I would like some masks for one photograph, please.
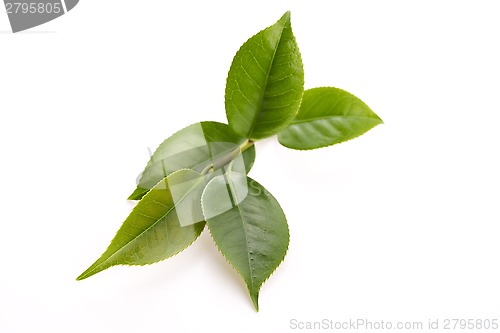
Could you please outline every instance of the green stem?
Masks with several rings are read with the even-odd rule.
[[[237,158],[241,154],[248,149],[254,145],[254,141],[250,140],[246,140],[246,141],[232,151],[225,155],[219,158],[212,163],[208,165],[202,170],[201,175],[205,175],[211,171],[219,169],[227,165]]]
[[[249,139],[241,145],[240,146],[241,153],[242,153],[254,145],[255,142]]]

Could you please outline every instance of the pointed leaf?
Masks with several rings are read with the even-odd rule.
[[[173,172],[185,168],[201,172],[215,160],[229,154],[239,153],[238,147],[247,140],[234,133],[228,125],[216,122],[201,122],[189,126],[174,134],[163,142],[154,153],[140,177],[137,188],[129,197],[130,200],[138,200],[162,179],[166,177]],[[255,155],[255,148],[252,146],[242,153],[246,169],[249,172],[254,163]]]
[[[136,206],[118,231],[108,248],[101,257],[76,279],[82,280],[110,267],[116,265],[140,265],[151,264],[168,258],[180,252],[190,245],[201,233],[205,224],[200,205],[201,194],[205,185],[205,178],[198,173],[191,170],[179,170],[161,181],[150,191],[144,197]]]
[[[230,174],[226,174],[229,178],[223,175],[213,178],[204,190],[202,197],[203,213],[211,212],[212,217],[206,219],[211,234],[220,251],[243,278],[248,288],[253,304],[258,312],[258,297],[261,286],[283,260],[289,244],[289,231],[285,216],[278,202],[267,190],[254,180],[246,178],[248,192],[244,198],[242,193],[234,193],[241,190],[241,184],[238,179],[231,179]],[[219,214],[212,214],[218,210],[223,212]],[[223,207],[233,205],[230,209]]]
[[[355,96],[338,88],[328,87],[305,90],[303,98],[298,114],[289,126],[278,135],[279,142],[283,145],[289,148],[302,150],[319,148],[343,142],[354,138],[361,135],[377,125],[383,122],[367,105]]]
[[[244,43],[234,58],[227,79],[225,97],[226,112],[229,124],[234,131],[242,136],[252,139],[260,139],[274,135],[284,128],[292,121],[298,110],[303,91],[304,76],[301,56],[291,28],[290,13],[286,12],[278,22],[257,34]]]

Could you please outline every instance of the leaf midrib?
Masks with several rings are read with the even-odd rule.
[[[241,219],[243,231],[244,233],[246,246],[245,247],[245,251],[247,256],[247,260],[249,268],[250,277],[250,281],[252,292],[253,292],[255,287],[253,279],[253,267],[250,259],[249,246],[248,238],[245,219],[243,210],[242,209],[242,204],[244,200],[242,202],[237,204],[236,206]],[[235,188],[234,183],[231,177],[230,176],[231,171],[228,176],[228,181],[229,181],[233,182],[233,188]],[[229,194],[233,196],[232,190]],[[239,197],[237,193],[236,194],[236,198],[238,198]],[[234,200],[234,198],[231,199]]]
[[[143,231],[125,244],[97,265],[91,270],[87,272],[89,274],[82,274],[82,278],[92,275],[91,273],[95,271],[105,263],[115,256],[131,243],[139,238],[145,233],[155,226],[175,209],[176,205],[174,203],[171,208],[163,215],[159,218],[150,226]],[[182,196],[180,200],[177,202],[180,202],[184,200],[187,196],[196,186],[194,186],[188,190],[184,196]]]
[[[248,238],[245,219],[244,216],[243,212],[241,208],[241,203],[237,205],[239,214],[241,218],[242,226],[244,232],[246,245],[245,250],[246,248],[247,260],[249,268],[250,278],[250,283],[252,287],[252,292],[254,292],[255,285],[254,285],[252,269],[252,264],[250,258]]]
[[[259,117],[259,115],[261,111],[266,89],[269,81],[270,72],[271,72],[276,56],[277,51],[279,48],[282,42],[282,38],[283,32],[284,31],[289,20],[289,17],[288,17],[282,28],[280,32],[278,44],[274,50],[271,61],[271,65],[269,67],[267,71],[265,84],[264,84],[263,88],[262,95],[258,104],[258,108],[254,118],[252,122],[252,124],[247,137],[251,137],[253,133]],[[259,63],[259,67],[261,67]],[[269,29],[273,27],[268,28]]]

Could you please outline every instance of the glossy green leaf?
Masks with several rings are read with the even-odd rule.
[[[277,134],[281,144],[294,149],[314,149],[346,141],[359,136],[383,121],[360,100],[341,89],[327,87],[311,89],[304,92],[304,76],[301,56],[291,28],[290,15],[288,11],[273,25],[261,31],[244,43],[235,55],[228,74],[225,93],[225,105],[228,125],[215,122],[200,122],[187,127],[172,135],[159,146],[138,179],[138,186],[129,199],[141,199],[124,222],[102,256],[76,279],[82,280],[115,265],[145,265],[169,258],[183,250],[196,240],[207,225],[219,250],[245,281],[252,301],[257,311],[260,288],[284,259],[289,245],[289,232],[286,218],[278,202],[264,187],[247,176],[254,162],[255,154],[254,142]]]
[[[305,91],[299,112],[296,117],[289,126],[278,135],[279,142],[283,145],[289,148],[302,150],[319,148],[343,142],[354,138],[361,135],[377,125],[383,122],[367,105],[355,96],[338,88],[328,87],[309,89]]]
[[[82,280],[110,267],[116,265],[140,265],[151,264],[168,258],[180,252],[190,245],[201,233],[205,224],[201,209],[201,194],[205,186],[205,178],[195,171],[183,169],[173,173],[153,187],[136,206],[118,231],[108,248],[96,262],[76,279]]]
[[[162,179],[166,177],[173,172],[185,168],[201,172],[217,160],[229,155],[239,154],[239,146],[246,142],[246,139],[241,137],[234,133],[228,125],[216,122],[201,122],[189,126],[174,134],[163,142],[155,151],[139,179],[137,188],[129,197],[130,200],[138,200]],[[255,148],[252,146],[242,153],[247,172],[249,172],[254,163],[255,155]]]
[[[260,139],[274,135],[287,126],[294,118],[298,110],[303,92],[304,76],[301,56],[291,28],[290,13],[286,12],[278,22],[257,34],[244,43],[235,56],[229,71],[226,85],[225,98],[226,113],[231,128],[240,135],[250,139]]]
[[[250,178],[246,179],[246,191],[241,186],[241,178],[235,179],[228,174],[213,178],[208,184],[203,193],[202,204],[204,214],[208,213],[213,216],[206,219],[211,234],[220,251],[243,278],[247,286],[254,306],[258,311],[258,297],[261,286],[283,260],[289,244],[289,231],[285,216],[278,202],[267,190],[258,183]],[[218,209],[221,213],[213,214]],[[229,208],[224,206],[233,206]]]

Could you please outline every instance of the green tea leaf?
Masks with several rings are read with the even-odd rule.
[[[235,56],[229,71],[226,85],[225,100],[226,112],[229,124],[235,132],[249,139],[260,139],[274,135],[287,126],[294,118],[298,110],[303,92],[304,78],[303,67],[300,53],[291,28],[290,13],[286,12],[278,22],[255,35],[243,44]]]
[[[255,309],[259,310],[258,300],[261,287],[284,259],[289,245],[289,232],[286,218],[277,200],[261,185],[247,176],[255,160],[254,142],[277,134],[280,144],[295,149],[314,149],[346,141],[359,136],[383,121],[358,98],[340,89],[329,87],[316,88],[304,91],[304,74],[301,56],[291,28],[290,11],[273,25],[261,31],[246,41],[235,55],[228,74],[225,93],[225,108],[229,125],[215,122],[200,122],[184,128],[167,139],[157,148],[139,178],[136,189],[128,199],[141,199],[124,222],[102,256],[76,279],[82,280],[115,265],[145,265],[169,258],[183,250],[196,240],[207,225],[219,250],[245,281]]]
[[[237,179],[232,178],[231,173],[225,175],[217,176],[209,182],[202,195],[202,205],[205,216],[212,215],[206,221],[212,236],[220,251],[242,277],[246,284],[255,308],[258,312],[258,297],[261,286],[283,260],[289,244],[289,231],[285,216],[278,202],[265,188],[255,181],[249,178],[245,179],[246,190],[242,189],[241,178]]]
[[[377,125],[383,122],[366,104],[352,94],[337,88],[329,87],[322,87],[308,90],[305,91],[299,112],[296,117],[289,126],[278,135],[279,142],[283,145],[289,148],[302,150],[319,148],[343,142],[354,138],[361,135]]]
[[[129,196],[128,200],[138,200],[162,179],[166,177],[173,172],[182,169],[190,169],[201,172],[216,160],[231,154],[239,154],[239,146],[247,140],[234,133],[228,125],[216,122],[199,122],[191,125],[174,134],[163,142],[154,153],[140,177],[136,190]],[[255,158],[255,148],[252,146],[242,153],[247,174],[253,165]]]
[[[205,224],[201,209],[201,194],[205,186],[205,178],[195,171],[183,169],[173,173],[153,187],[136,206],[118,231],[108,248],[99,259],[76,279],[81,280],[87,278],[114,265],[140,265],[151,264],[168,258],[180,252],[190,245],[202,232]]]

